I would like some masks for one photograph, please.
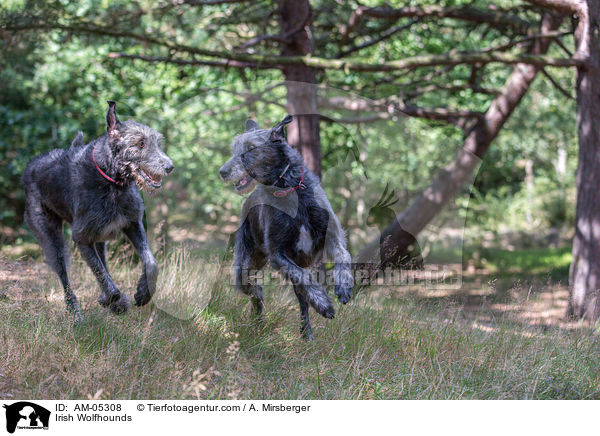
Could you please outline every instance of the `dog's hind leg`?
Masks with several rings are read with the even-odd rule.
[[[68,312],[73,315],[75,325],[82,320],[81,314],[80,305],[72,289],[68,275],[69,252],[64,239],[62,231],[62,220],[56,214],[37,203],[28,199],[25,214],[25,221],[40,243],[47,263],[58,276],[63,287],[64,291],[64,298]]]
[[[100,286],[102,292],[98,300],[99,304],[104,307],[109,307],[115,313],[122,313],[127,310],[128,305],[127,297],[121,294],[120,290],[114,283],[103,263],[100,256],[97,251],[95,244],[85,244],[77,241],[77,245],[84,259],[94,274]]]
[[[314,337],[310,323],[309,312],[309,306],[308,302],[304,296],[301,289],[300,290],[298,285],[294,285],[294,291],[297,298],[300,306],[301,318],[301,327],[300,331],[303,338],[310,341],[314,340]]]
[[[128,227],[124,229],[124,232],[131,242],[142,262],[143,271],[138,282],[137,290],[134,296],[136,306],[142,306],[150,302],[156,290],[156,285],[158,274],[158,265],[150,249],[142,222],[133,223]]]
[[[320,314],[329,319],[334,318],[335,312],[331,300],[325,291],[314,279],[310,271],[304,269],[295,264],[289,257],[282,253],[278,252],[269,257],[271,266],[280,271],[283,275],[291,280],[294,285],[298,285],[298,288],[312,307]]]

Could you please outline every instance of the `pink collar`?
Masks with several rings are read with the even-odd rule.
[[[304,167],[302,167],[302,171],[301,178],[299,184],[293,187],[289,188],[285,190],[281,190],[273,192],[274,196],[279,198],[287,196],[290,193],[295,191],[299,189],[304,189],[306,186],[303,184],[305,176],[305,171]],[[289,166],[290,165],[288,165],[280,177],[280,179],[287,170]]]
[[[119,186],[123,186],[124,184],[123,182],[119,182],[109,176],[100,168],[95,159],[95,147],[93,147],[92,154],[92,159],[98,172],[106,179],[114,183]]]

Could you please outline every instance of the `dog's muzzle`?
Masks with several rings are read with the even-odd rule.
[[[244,171],[241,171],[238,167],[229,165],[229,162],[220,168],[219,173],[221,180],[225,182],[229,182],[233,183],[236,193],[242,195],[251,191],[255,187],[257,183],[255,179],[248,173]]]

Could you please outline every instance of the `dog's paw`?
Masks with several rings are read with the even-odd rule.
[[[326,309],[324,313],[322,313],[323,316],[328,319],[332,319],[335,318],[335,311],[333,307],[334,306],[331,306]]]
[[[128,296],[124,294],[121,294],[119,300],[115,301],[116,302],[111,303],[109,307],[112,313],[119,315],[120,314],[126,313],[129,308],[130,305],[130,301]]]
[[[335,316],[335,310],[331,301],[328,301],[326,305],[313,307],[319,314],[328,319],[333,319]]]
[[[113,303],[114,303],[120,299],[121,295],[120,291],[119,289],[115,287],[115,288],[106,292],[102,292],[102,293],[98,299],[98,303],[103,307],[108,307]]]
[[[314,341],[314,336],[312,330],[313,329],[309,326],[305,327],[303,325],[300,330],[302,338],[307,341]]]
[[[80,326],[83,321],[83,317],[80,310],[75,311],[70,313],[71,317],[71,323],[74,328],[76,328]]]
[[[140,289],[139,287],[137,291],[134,295],[135,305],[139,307],[143,306],[147,304],[151,301],[152,297],[151,293],[146,289]]]
[[[71,316],[71,322],[73,327],[77,327],[81,323],[83,319],[79,302],[73,294],[72,298],[66,298],[66,305],[68,314]]]
[[[138,283],[136,293],[134,294],[135,306],[143,306],[147,304],[151,301],[153,293],[149,288],[146,274],[142,274]],[[153,283],[152,289],[155,289],[155,281]]]
[[[335,293],[339,301],[343,304],[345,304],[349,302],[352,296],[353,291],[351,287],[341,286],[335,286]]]
[[[315,310],[318,313],[326,318],[332,319],[335,315],[335,311],[333,307],[333,303],[323,288],[317,285],[312,285],[305,288],[307,298],[309,303]]]

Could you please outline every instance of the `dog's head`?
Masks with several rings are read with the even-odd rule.
[[[251,192],[258,183],[266,185],[273,185],[289,162],[290,148],[285,139],[285,126],[292,121],[292,116],[288,115],[276,126],[271,129],[260,129],[257,123],[252,120],[246,120],[245,132],[235,137],[232,143],[232,158],[223,165],[219,171],[220,176],[223,181],[233,183],[235,191],[241,195]]]
[[[161,147],[162,135],[158,132],[143,124],[130,120],[121,123],[116,114],[116,102],[108,101],[108,107],[106,119],[109,144],[114,156],[119,174],[123,177],[135,181],[140,188],[150,191],[159,189],[162,185],[162,177],[171,173],[174,167],[172,161],[163,151]]]

